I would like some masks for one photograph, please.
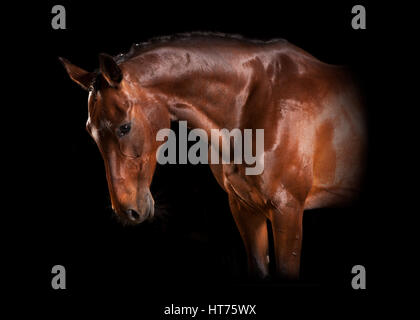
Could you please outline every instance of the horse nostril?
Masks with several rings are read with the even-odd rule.
[[[141,217],[140,216],[135,210],[129,209],[126,212],[127,216],[132,220],[137,220]]]

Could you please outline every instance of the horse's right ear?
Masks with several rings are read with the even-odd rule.
[[[95,73],[86,71],[76,66],[71,63],[67,59],[60,57],[59,58],[60,62],[62,63],[71,79],[82,87],[83,89],[88,90],[95,76]]]

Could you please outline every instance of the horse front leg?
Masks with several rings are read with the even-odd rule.
[[[267,218],[262,214],[243,204],[232,196],[230,196],[229,200],[231,211],[245,246],[248,259],[248,271],[250,276],[264,279],[269,275],[268,256],[268,245]]]
[[[282,205],[279,209],[273,210],[271,218],[274,244],[274,248],[276,268],[276,276],[288,280],[296,280],[299,278],[300,268],[300,260],[302,240],[302,227],[303,209],[299,204],[289,203],[286,205]]]

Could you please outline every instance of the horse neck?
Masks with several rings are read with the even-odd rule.
[[[247,94],[245,88],[247,83],[244,77],[240,78],[233,66],[227,64],[223,61],[207,61],[212,58],[206,57],[206,62],[211,64],[211,68],[196,64],[188,65],[181,58],[177,60],[178,65],[165,66],[167,70],[153,71],[157,74],[160,74],[161,79],[154,79],[153,84],[151,87],[159,92],[160,97],[163,97],[172,121],[186,121],[189,128],[200,128],[209,131],[214,128],[227,128],[235,126],[235,114],[240,114],[239,109],[242,105],[240,103],[241,97]],[[184,57],[185,53],[180,56]]]

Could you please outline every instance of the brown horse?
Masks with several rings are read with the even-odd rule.
[[[163,128],[170,128],[170,121],[185,120],[191,128],[201,128],[210,134],[211,129],[264,129],[264,155],[259,161],[264,161],[264,171],[259,175],[245,175],[246,164],[210,164],[212,172],[220,185],[228,194],[230,207],[246,248],[250,273],[262,277],[268,276],[268,251],[267,218],[271,221],[274,240],[275,263],[277,275],[295,280],[299,275],[303,211],[307,209],[341,205],[349,202],[357,193],[361,180],[365,142],[365,126],[360,97],[349,74],[344,68],[326,64],[284,40],[274,40],[267,42],[248,40],[235,36],[199,33],[163,38],[133,46],[129,52],[114,57],[104,54],[99,55],[100,69],[96,72],[88,72],[60,57],[71,79],[89,91],[87,130],[96,142],[104,159],[107,179],[113,209],[119,217],[135,225],[154,215],[154,201],[149,189],[156,165],[156,151],[162,142],[156,141],[157,132]]]

